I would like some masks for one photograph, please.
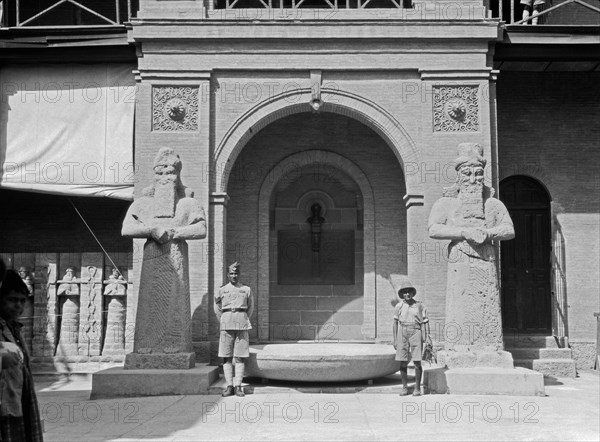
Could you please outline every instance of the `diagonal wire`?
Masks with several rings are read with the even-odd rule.
[[[79,216],[94,238],[104,253],[108,258],[113,265],[114,268],[116,268],[120,275],[123,276],[120,270],[106,250],[101,243],[93,231],[80,212],[75,205],[71,198],[68,198],[68,199],[72,206]]]

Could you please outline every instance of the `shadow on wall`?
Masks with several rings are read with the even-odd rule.
[[[553,334],[557,336],[569,336],[568,319],[567,282],[567,275],[565,245],[565,239],[563,235],[560,222],[555,214],[553,214],[552,249],[551,261],[552,265],[553,283]]]

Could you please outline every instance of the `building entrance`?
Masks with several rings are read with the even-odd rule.
[[[551,236],[550,213],[550,199],[545,189],[536,181],[528,177],[514,176],[503,180],[500,185],[500,195],[510,214],[513,221],[516,235],[514,241],[502,241],[502,309],[503,325],[506,331],[548,334],[551,330],[552,319],[551,308],[551,269],[550,250]]]
[[[227,262],[241,261],[243,282],[255,290],[257,302],[254,342],[293,341],[306,340],[315,341],[374,341],[378,336],[378,314],[389,317],[391,295],[387,296],[390,275],[407,273],[406,215],[404,174],[394,153],[380,136],[364,124],[345,116],[325,112],[320,114],[300,113],[279,119],[258,132],[244,147],[232,168],[229,176],[226,239]]]

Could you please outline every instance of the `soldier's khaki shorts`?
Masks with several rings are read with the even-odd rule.
[[[232,357],[245,358],[249,357],[249,337],[248,330],[221,330],[220,335],[218,354],[219,357],[228,358]]]
[[[423,348],[422,335],[421,329],[411,325],[405,326],[399,323],[398,330],[396,355],[395,360],[400,361],[408,361],[411,359],[414,361],[421,361]]]

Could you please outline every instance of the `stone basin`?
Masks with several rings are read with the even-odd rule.
[[[395,373],[400,369],[400,362],[395,360],[395,351],[391,345],[367,343],[346,343],[301,342],[297,343],[273,343],[250,346],[250,357],[246,365],[246,375],[276,380],[312,382],[343,382],[374,379]]]

